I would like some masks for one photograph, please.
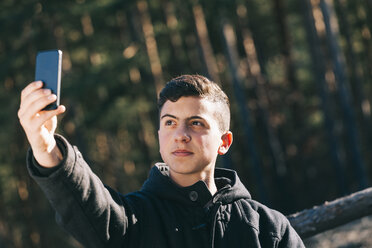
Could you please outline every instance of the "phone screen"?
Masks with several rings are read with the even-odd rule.
[[[60,100],[60,88],[62,63],[62,51],[58,50],[50,50],[48,51],[41,51],[37,53],[36,60],[35,77],[35,81],[42,81],[44,84],[44,88],[51,89],[52,93],[56,95],[58,99],[54,103],[50,104],[42,110],[50,110],[55,109],[58,107]]]

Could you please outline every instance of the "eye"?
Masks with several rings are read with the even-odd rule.
[[[205,125],[201,122],[199,121],[195,121],[195,120],[191,122],[191,125],[194,126],[203,126]]]
[[[172,120],[166,120],[164,124],[166,126],[170,126],[175,124],[176,123]]]

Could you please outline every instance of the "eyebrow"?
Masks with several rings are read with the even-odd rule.
[[[169,114],[165,114],[159,119],[162,119],[166,117],[174,118],[174,119],[178,120],[179,118],[173,115]],[[205,120],[205,119],[199,116],[190,116],[192,117],[188,117],[187,120],[198,119]]]
[[[192,116],[186,119],[190,120],[193,119],[198,119],[205,120],[203,117],[197,116]]]
[[[162,115],[160,119],[162,119],[166,117],[174,118],[175,119],[180,119],[175,116],[170,114],[164,114],[163,117]]]

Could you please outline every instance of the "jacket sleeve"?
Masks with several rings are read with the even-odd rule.
[[[27,165],[30,175],[39,185],[52,205],[56,212],[56,222],[62,226],[86,247],[120,247],[129,243],[131,234],[134,230],[133,218],[134,212],[131,206],[125,200],[124,196],[105,186],[101,181],[91,170],[76,147],[69,144],[62,136],[56,135],[56,140],[64,155],[64,159],[58,167],[52,171],[47,172],[39,170],[36,162],[30,149],[27,155]]]
[[[259,218],[259,225],[260,239],[262,243],[262,247],[272,247],[271,241],[267,244],[266,240],[272,240],[274,244],[273,247],[280,248],[303,248],[305,247],[302,240],[294,229],[290,224],[287,218],[281,213],[253,200],[249,201],[252,205],[254,210],[257,211]]]
[[[283,227],[284,232],[278,246],[280,248],[303,248],[305,247],[302,240],[301,239],[297,233],[290,224],[288,220],[283,216],[285,218],[284,225],[284,229]]]

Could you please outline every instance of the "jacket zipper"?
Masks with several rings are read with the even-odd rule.
[[[210,247],[213,248],[214,248],[215,231],[217,219],[217,213],[222,205],[222,203],[220,202],[216,202],[216,204],[213,209],[212,216],[213,219],[211,231]]]

